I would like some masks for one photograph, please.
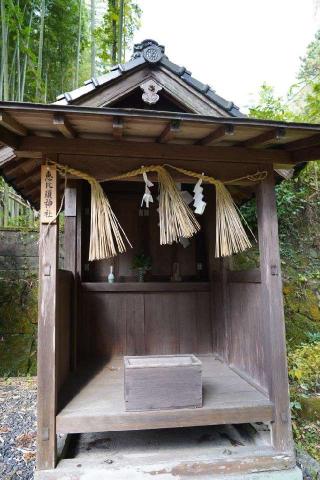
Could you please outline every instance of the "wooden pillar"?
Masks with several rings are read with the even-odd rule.
[[[65,195],[65,217],[64,240],[64,268],[72,273],[74,277],[71,322],[71,354],[70,365],[72,370],[76,369],[77,359],[77,331],[79,290],[82,273],[82,236],[81,232],[82,222],[82,181],[74,181],[69,183]]]
[[[265,330],[264,338],[257,339],[265,344],[265,360],[267,372],[269,396],[275,407],[275,419],[271,426],[273,446],[280,452],[293,452],[293,447],[289,403],[288,380],[286,353],[284,316],[283,305],[281,270],[280,263],[277,216],[273,168],[268,167],[268,177],[257,187],[257,203],[258,225],[262,290],[262,302]]]
[[[38,365],[37,370],[38,392],[37,415],[38,428],[37,435],[37,469],[42,470],[55,468],[56,462],[56,430],[55,426],[57,397],[57,366],[56,343],[57,334],[56,329],[57,295],[58,244],[58,221],[52,224],[40,223],[39,269],[39,295],[38,318]],[[57,186],[54,181],[53,194],[56,202],[57,194]],[[41,182],[41,192],[42,196],[45,189],[43,182]]]

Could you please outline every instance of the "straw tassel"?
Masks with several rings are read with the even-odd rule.
[[[171,244],[174,242],[178,242],[180,237],[187,238],[191,237],[200,230],[200,226],[189,206],[185,203],[170,174],[162,167],[158,167],[158,177],[160,186],[159,207],[160,231],[160,244]]]
[[[160,190],[159,199],[159,212],[160,234],[160,245],[171,244],[174,242],[178,242],[180,237],[190,238],[200,230],[200,226],[195,217],[193,212],[183,199],[173,179],[164,167],[152,165],[147,167],[143,167],[113,178],[109,180],[118,180],[126,178],[134,177],[141,174],[151,172],[157,172]]]
[[[103,190],[99,182],[91,176],[81,171],[58,164],[56,164],[59,171],[65,174],[70,174],[88,181],[91,187],[91,218],[90,233],[89,256],[89,261],[107,259],[115,256],[126,251],[126,247],[124,239],[132,249],[132,246],[112,209],[108,199]]]
[[[215,182],[216,194],[216,236],[215,257],[222,257],[229,256],[235,253],[241,252],[251,247],[251,244],[242,224],[234,202],[231,195],[222,182],[217,181]]]
[[[126,251],[126,247],[122,235],[128,243],[130,247],[132,247],[125,233],[111,207],[109,201],[104,192],[100,184],[95,180],[90,180],[89,182],[91,186],[91,217],[90,234],[89,257],[89,261],[111,258],[118,254]]]
[[[251,247],[251,244],[241,221],[235,204],[231,195],[223,183],[211,177],[170,165],[167,166],[188,176],[200,179],[215,186],[216,190],[216,236],[215,257],[225,257],[245,250]],[[259,172],[260,177],[266,173],[264,172]],[[255,181],[255,175],[252,176],[252,181]]]

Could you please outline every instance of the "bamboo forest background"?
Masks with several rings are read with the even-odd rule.
[[[134,31],[139,27],[141,14],[139,6],[133,0],[111,0],[107,1],[95,0],[88,1],[82,0],[0,0],[1,32],[0,100],[24,101],[49,103],[54,101],[60,93],[76,88],[85,80],[106,70],[113,64],[123,62],[132,41]]]

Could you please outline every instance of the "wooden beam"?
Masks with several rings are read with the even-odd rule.
[[[114,138],[118,140],[120,140],[123,136],[124,127],[124,123],[122,119],[120,117],[116,117],[113,119],[112,128],[112,133]]]
[[[64,137],[69,138],[76,138],[77,135],[74,129],[68,120],[68,119],[61,115],[56,114],[53,119],[53,123]]]
[[[229,135],[234,135],[234,127],[235,126],[227,124],[229,125],[223,125],[217,128],[212,132],[208,135],[201,139],[196,141],[195,144],[198,145],[206,145],[211,144],[211,145],[220,141],[224,136]]]
[[[7,146],[14,148],[14,149],[19,147],[19,141],[20,137],[9,130],[0,125],[0,142],[1,142]]]
[[[262,145],[272,140],[279,140],[284,137],[286,132],[284,128],[276,128],[267,131],[247,140],[241,143],[242,146],[246,148],[254,147]]]
[[[20,190],[24,190],[31,186],[33,186],[35,183],[40,185],[40,169],[35,169],[27,176],[29,177],[18,179],[13,181],[14,185]]]
[[[34,152],[38,155],[41,152],[49,154],[56,153],[75,154],[80,151],[83,155],[97,155],[116,157],[131,158],[173,160],[199,160],[224,162],[249,163],[279,163],[288,164],[293,163],[291,153],[278,149],[266,149],[256,150],[230,146],[226,147],[210,147],[195,145],[187,145],[171,144],[169,145],[144,142],[113,142],[96,139],[70,139],[58,138],[54,139],[32,136],[28,136],[21,139],[20,149],[24,156],[31,157],[27,152]]]
[[[3,110],[0,110],[0,125],[7,129],[8,130],[18,135],[22,136],[26,136],[27,134],[27,129],[17,121],[9,114]]]
[[[305,148],[290,152],[295,162],[296,163],[300,163],[309,161],[320,160],[320,146],[315,146],[313,147]]]
[[[40,197],[40,182],[38,182],[29,190],[26,189],[25,196],[33,199],[34,198],[38,195],[35,194],[39,194]]]
[[[18,172],[29,173],[36,166],[35,161],[32,159],[24,159],[20,158],[22,159],[17,159],[9,164],[8,166],[3,167],[4,172],[6,176],[15,176]]]
[[[25,152],[19,149],[20,150],[15,150],[15,154],[17,158],[26,158],[39,159],[41,160],[43,156],[42,152],[38,151],[39,152],[33,151],[27,151]]]
[[[259,241],[261,280],[261,291],[263,322],[265,329],[263,337],[265,356],[264,367],[267,373],[267,385],[269,396],[275,407],[275,418],[271,425],[272,439],[274,448],[281,452],[292,452],[293,447],[290,416],[288,385],[288,376],[286,360],[285,330],[282,291],[282,285],[278,235],[278,227],[276,207],[274,174],[271,167],[267,167],[269,173],[267,178],[258,185],[257,193],[258,235]]]
[[[58,243],[58,222],[50,224],[40,224],[40,233],[39,264],[39,280],[38,357],[37,377],[38,385],[37,420],[38,425],[37,432],[37,470],[46,470],[55,468],[57,457],[56,426],[57,400],[57,358],[56,354],[57,348],[56,342],[57,338],[57,295]]]
[[[160,135],[157,140],[158,143],[167,143],[174,138],[176,134],[180,129],[181,122],[177,121],[173,121],[169,123],[168,123]]]
[[[320,135],[318,132],[317,134],[310,137],[304,138],[299,139],[301,140],[296,140],[293,142],[286,143],[283,148],[289,152],[291,152],[305,148],[319,146],[320,146]]]
[[[287,143],[284,145],[284,149],[288,151],[294,151],[310,147],[320,146],[320,134],[316,134],[309,137],[297,140]]]

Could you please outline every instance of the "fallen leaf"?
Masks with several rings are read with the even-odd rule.
[[[31,432],[27,433],[24,433],[16,437],[16,445],[22,447],[26,447],[30,446],[33,442],[36,436],[36,432]]]
[[[5,426],[1,427],[0,428],[0,434],[7,433],[11,431],[11,429],[9,427]]]
[[[27,463],[35,459],[36,457],[36,452],[32,452],[31,451],[23,453],[23,458],[26,463]]]

